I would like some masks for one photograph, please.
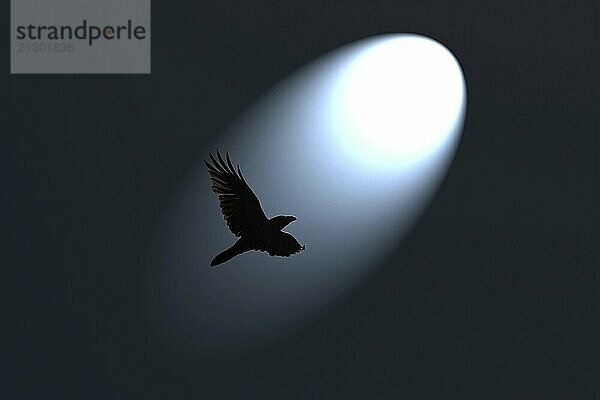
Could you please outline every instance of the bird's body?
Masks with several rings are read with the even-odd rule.
[[[268,219],[264,213],[258,199],[246,182],[238,166],[236,172],[227,153],[225,162],[217,150],[218,162],[210,153],[211,163],[205,162],[209,172],[212,190],[218,196],[221,210],[229,228],[235,236],[240,237],[232,246],[219,254],[212,261],[210,266],[217,266],[244,252],[252,250],[267,252],[270,256],[282,256],[287,257],[304,249],[292,235],[281,230],[286,226],[297,219],[293,216],[278,216]]]

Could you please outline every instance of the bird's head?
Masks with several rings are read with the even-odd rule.
[[[275,216],[277,217],[273,217],[270,221],[276,226],[278,230],[282,230],[284,227],[298,219],[294,216]]]

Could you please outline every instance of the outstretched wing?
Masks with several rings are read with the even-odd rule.
[[[288,233],[284,232],[280,232],[269,244],[269,248],[265,250],[272,256],[282,256],[286,257],[304,250],[305,246],[301,246],[294,236]]]
[[[226,163],[217,150],[217,155],[218,161],[209,153],[212,163],[204,161],[209,171],[211,186],[213,191],[218,197],[221,211],[231,232],[236,236],[240,236],[244,233],[251,233],[259,226],[266,223],[267,219],[258,199],[246,182],[238,166],[236,171],[233,166],[227,152],[226,154]]]

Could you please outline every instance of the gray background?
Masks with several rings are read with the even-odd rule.
[[[3,306],[0,322],[0,397],[4,399],[320,399],[489,400],[596,400],[598,396],[598,214],[599,194],[597,77],[598,65],[598,9],[595,1],[526,3],[520,0],[498,2],[388,1],[153,1],[153,69],[150,75],[10,75],[8,3],[3,3],[1,84],[2,113],[1,155],[3,248],[0,266]],[[446,178],[420,220],[367,280],[331,310],[287,339],[238,359],[214,362],[201,355],[179,356],[153,339],[148,322],[153,316],[143,280],[156,228],[173,196],[187,184],[190,170],[240,114],[278,81],[323,54],[342,45],[375,34],[412,31],[436,38],[454,51],[467,78],[469,104],[459,150]]]

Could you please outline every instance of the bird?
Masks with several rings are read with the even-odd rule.
[[[226,152],[226,162],[217,149],[216,158],[209,152],[210,162],[204,161],[208,171],[212,191],[217,195],[221,212],[229,229],[238,239],[232,246],[218,254],[210,263],[210,267],[215,267],[224,263],[241,254],[251,250],[267,252],[271,256],[278,256],[287,257],[305,250],[305,245],[300,245],[294,236],[281,230],[289,224],[297,220],[296,216],[286,215],[280,215],[267,219],[259,200],[246,181],[238,164],[236,170],[230,160],[229,152]]]

